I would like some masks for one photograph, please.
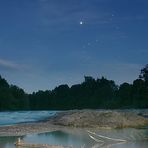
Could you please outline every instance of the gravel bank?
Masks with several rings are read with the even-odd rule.
[[[127,111],[128,112],[122,111],[113,111],[111,110],[107,111],[103,111],[85,110],[72,110],[74,111],[70,111],[62,112],[58,114],[53,118],[50,120],[49,121],[55,125],[60,125],[65,126],[76,127],[87,128],[85,127],[92,128],[103,128],[107,129],[116,128],[138,127],[146,125],[148,125],[148,119],[143,117],[136,113]]]

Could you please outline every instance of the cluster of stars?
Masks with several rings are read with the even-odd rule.
[[[91,42],[87,42],[86,44],[82,46],[83,49],[94,45],[97,43],[100,43],[98,39],[95,40]],[[109,15],[111,16],[108,17],[108,21],[113,21],[113,19],[116,15],[113,13]],[[86,25],[86,22],[85,24],[84,19],[82,19],[79,21],[79,25]],[[116,28],[114,29],[119,31],[120,29],[120,27],[118,25],[113,26]]]
[[[92,45],[94,43],[89,42],[85,45],[83,45],[83,48],[86,48]],[[84,25],[84,21],[81,20],[79,23],[80,25]],[[96,43],[99,41],[96,39],[95,42]]]
[[[111,20],[112,22],[112,20],[115,16],[115,14],[111,14],[109,18],[109,20]],[[81,25],[85,24],[84,23],[83,19],[79,21],[79,24]]]
[[[96,41],[88,42],[84,45],[81,47],[84,49],[91,46],[92,45],[96,44],[94,43],[99,43],[99,40],[98,39],[94,40]]]

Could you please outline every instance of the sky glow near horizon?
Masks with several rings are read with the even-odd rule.
[[[109,79],[113,79],[118,84],[125,82],[125,81],[130,83],[138,77],[141,68],[147,63],[148,55],[148,28],[148,1],[146,0],[66,0],[12,0],[1,0],[0,3],[0,74],[7,79],[9,83],[15,84],[29,92],[40,90],[52,89],[58,85],[63,84],[67,84],[71,85],[83,82],[84,75],[90,75],[96,78],[99,77],[104,76]]]

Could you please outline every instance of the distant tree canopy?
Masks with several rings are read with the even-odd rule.
[[[5,79],[0,76],[0,111],[7,110],[56,110],[77,109],[81,109],[88,108],[97,109],[101,108],[104,109],[137,108],[148,108],[148,84],[147,86],[148,78],[148,64],[141,70],[140,78],[133,81],[134,84],[124,83],[119,86],[115,84],[114,80],[109,80],[103,77],[96,79],[90,76],[84,76],[84,81],[80,84],[76,84],[69,87],[67,84],[61,85],[52,90],[48,90],[44,91],[40,90],[31,94],[25,94],[24,90],[14,85],[9,85]]]
[[[140,78],[144,79],[145,82],[148,87],[148,64],[142,69],[141,70]]]
[[[0,75],[0,110],[11,110],[24,109],[28,109],[29,107],[29,100],[27,96],[27,94],[25,94],[24,90],[14,85],[9,85],[5,79],[3,79]]]

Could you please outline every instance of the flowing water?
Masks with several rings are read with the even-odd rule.
[[[35,122],[40,120],[44,120],[50,117],[51,116],[56,115],[54,114],[58,111],[19,111],[15,112],[0,112],[0,125],[10,125],[20,123],[31,122]]]
[[[64,129],[60,131],[58,131],[47,133],[36,134],[28,135],[21,137],[22,140],[28,143],[50,144],[68,146],[72,145],[76,148],[94,148],[92,147],[98,148],[96,147],[105,148],[148,148],[148,128],[138,129],[134,129],[130,128],[126,129],[103,130],[96,130],[92,131],[96,133],[97,134],[93,136],[97,139],[92,139],[87,131],[81,129],[77,129],[75,128],[73,129]],[[29,122],[41,120],[46,119],[46,118],[55,114],[55,112],[43,111],[45,112],[23,112],[7,113],[11,115],[8,119],[8,117],[5,112],[4,114],[0,113],[0,122],[1,126],[14,124],[16,123]],[[18,137],[0,137],[0,148],[15,148],[14,144],[16,141]],[[118,142],[108,141],[107,139],[101,138],[97,135],[99,135],[107,137],[122,139],[128,141],[126,142]],[[103,145],[102,143],[95,141],[99,139],[99,140],[103,141]],[[23,113],[24,115],[24,120],[19,117],[23,117]]]

